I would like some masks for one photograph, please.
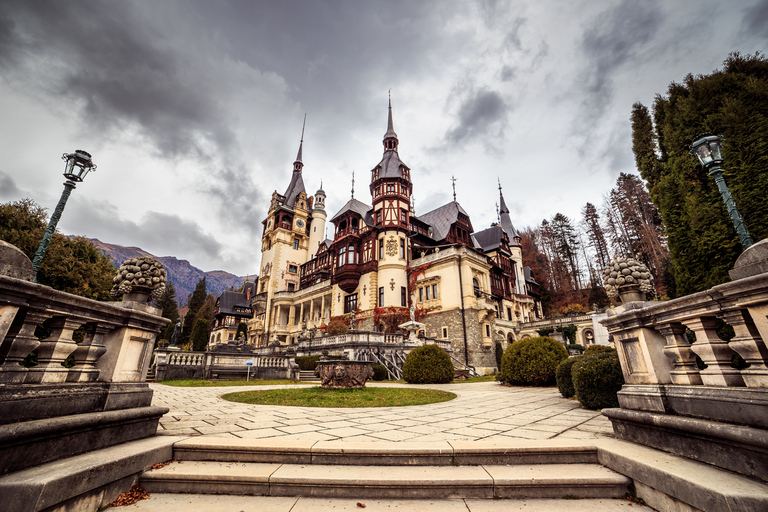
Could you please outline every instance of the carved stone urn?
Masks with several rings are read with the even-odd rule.
[[[646,300],[646,294],[653,292],[653,278],[647,266],[635,258],[628,257],[624,258],[617,258],[607,265],[603,271],[603,279],[606,292],[609,297],[614,298],[619,297],[622,303]]]
[[[159,298],[163,293],[167,279],[167,273],[162,263],[150,257],[140,257],[126,260],[119,268],[113,281],[114,285],[110,293],[115,299],[123,295],[123,301],[132,301],[146,303],[151,298]]]
[[[368,361],[332,360],[320,360],[315,370],[315,375],[321,379],[321,386],[326,389],[359,389],[364,387],[367,380],[373,377],[372,363]]]

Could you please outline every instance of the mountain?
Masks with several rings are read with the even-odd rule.
[[[106,255],[112,258],[113,264],[117,267],[126,260],[134,257],[149,256],[159,261],[165,266],[169,280],[175,285],[178,302],[180,306],[184,305],[198,282],[204,277],[206,278],[207,291],[215,296],[232,287],[238,289],[246,279],[253,282],[257,276],[238,276],[222,270],[217,270],[206,272],[192,265],[186,260],[180,260],[172,256],[158,257],[138,247],[126,247],[114,244],[105,243],[97,239],[88,239]]]

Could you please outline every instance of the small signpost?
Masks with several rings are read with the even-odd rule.
[[[247,370],[247,382],[249,381],[250,369],[253,364],[253,361],[248,361],[246,362]]]

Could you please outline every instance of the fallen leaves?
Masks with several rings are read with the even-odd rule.
[[[150,494],[145,491],[143,487],[136,485],[134,485],[130,490],[123,493],[107,507],[112,507],[127,506],[148,498]]]

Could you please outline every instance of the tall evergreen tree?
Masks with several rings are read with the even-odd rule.
[[[179,317],[178,306],[175,287],[171,281],[167,281],[165,289],[162,295],[154,301],[154,306],[162,310],[162,316],[171,320],[171,323],[175,323]]]
[[[610,261],[610,257],[604,231],[600,223],[600,217],[595,206],[588,202],[582,211],[584,224],[586,228],[587,237],[589,241],[587,245],[594,251],[595,261],[601,271]]]
[[[633,140],[636,161],[666,226],[671,263],[678,294],[682,295],[705,289],[728,280],[728,273],[742,249],[714,181],[689,154],[689,145],[700,133],[709,132],[723,136],[724,176],[746,225],[755,241],[768,237],[768,155],[768,59],[760,53],[747,57],[733,52],[724,63],[723,69],[706,76],[686,76],[682,84],[673,83],[669,86],[666,97],[657,96],[653,109],[654,134],[649,136],[647,115],[642,105],[634,105],[632,114]],[[651,143],[655,134],[656,144]]]
[[[208,342],[209,330],[209,323],[203,319],[199,319],[195,322],[191,333],[189,342],[190,346],[190,350],[197,351],[205,351]]]
[[[182,331],[180,337],[180,344],[183,345],[189,341],[191,333],[195,323],[195,319],[199,310],[205,303],[207,298],[206,279],[204,276],[197,284],[187,303],[188,310],[184,318]]]

